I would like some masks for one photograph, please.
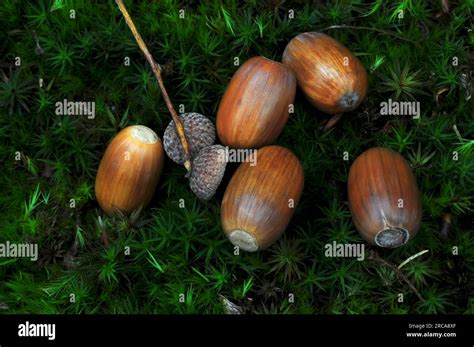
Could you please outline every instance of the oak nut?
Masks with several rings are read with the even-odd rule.
[[[282,61],[294,71],[298,84],[310,102],[317,108],[326,113],[333,114],[351,111],[358,107],[367,94],[368,82],[366,70],[358,58],[353,55],[346,47],[328,35],[315,32],[308,32],[297,35],[289,42],[284,51]]]
[[[233,244],[243,250],[251,252],[267,248],[275,242],[282,234],[290,221],[303,190],[304,182],[303,168],[298,159],[290,150],[280,146],[267,146],[257,150],[256,159],[256,165],[247,162],[241,163],[231,179],[225,191],[221,207],[221,221],[224,232]]]
[[[214,125],[210,119],[201,114],[194,112],[186,113],[179,116],[181,122],[183,127],[185,136],[189,147],[191,159],[194,159],[202,149],[212,145],[215,142],[216,132]],[[185,153],[176,129],[174,121],[171,121],[165,130],[163,137],[164,150],[171,160],[178,164],[183,165],[185,161]]]
[[[189,185],[194,194],[201,200],[210,200],[215,194],[221,182],[224,175],[227,163],[225,149],[222,145],[214,145],[202,149],[198,156],[194,158],[189,179]]]
[[[294,101],[296,90],[296,79],[291,69],[281,63],[262,57],[254,57],[243,64],[236,72],[232,78],[220,102],[217,115],[217,131],[220,141],[227,146],[240,149],[257,148],[270,144],[280,135],[288,119],[290,108]]]
[[[163,168],[164,154],[161,141],[154,131],[144,125],[133,125],[122,130],[116,135],[108,146],[101,161],[96,175],[95,188],[96,197],[100,206],[107,214],[111,215],[118,211],[124,214],[128,214],[149,203],[153,195],[157,185]]]
[[[398,153],[386,148],[371,148],[363,153],[355,160],[350,169],[348,181],[348,200],[354,224],[363,238],[370,243],[384,248],[394,248],[403,245],[415,236],[421,223],[422,213],[421,200],[415,177],[407,161]]]

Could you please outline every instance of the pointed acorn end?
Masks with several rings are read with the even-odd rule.
[[[148,144],[155,144],[159,139],[157,135],[154,131],[147,127],[142,125],[134,125],[133,127],[132,125],[131,135],[133,138],[143,143]]]
[[[403,245],[408,242],[409,238],[409,234],[407,230],[403,228],[397,227],[390,227],[379,231],[375,237],[375,242],[378,246],[386,248],[396,248]]]
[[[358,107],[360,103],[361,99],[358,92],[353,91],[352,92],[348,92],[343,95],[339,100],[338,103],[340,107],[345,111],[343,112],[351,111]]]
[[[248,252],[254,252],[258,250],[258,243],[255,237],[250,233],[244,230],[240,230],[236,229],[236,230],[231,231],[228,236],[230,241],[233,245],[237,246],[241,249]]]

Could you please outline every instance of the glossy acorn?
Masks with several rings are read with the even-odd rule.
[[[97,201],[103,210],[110,215],[114,214],[118,211],[124,214],[128,214],[149,203],[154,193],[163,169],[164,153],[161,141],[154,131],[144,125],[133,125],[122,130],[116,135],[108,146],[100,163],[96,178],[95,189]]]
[[[225,191],[221,207],[221,221],[224,232],[233,244],[243,250],[251,252],[267,248],[275,242],[282,234],[288,225],[303,191],[304,181],[304,174],[303,169],[297,157],[289,150],[280,146],[266,146],[256,151],[256,163],[253,167],[251,163],[245,162],[240,165],[232,177]]]
[[[397,248],[415,237],[421,223],[422,213],[421,200],[415,177],[407,161],[398,153],[386,148],[371,148],[363,153],[355,160],[350,169],[348,181],[348,200],[354,224],[363,238],[372,244],[387,248]]]
[[[262,57],[254,57],[243,64],[236,72],[232,78],[220,102],[217,115],[217,133],[222,144],[234,148],[258,148],[272,143],[281,133],[288,119],[290,106],[294,101],[296,90],[296,79],[291,69],[281,63]]]
[[[358,107],[367,94],[368,82],[366,70],[358,58],[353,55],[346,47],[328,35],[315,32],[308,32],[297,35],[289,42],[284,51],[282,61],[292,69],[296,77],[298,84],[312,104],[323,112],[333,114],[351,111]]]

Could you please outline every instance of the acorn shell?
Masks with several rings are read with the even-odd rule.
[[[368,83],[366,70],[358,58],[353,55],[345,46],[329,36],[315,32],[307,32],[298,35],[289,42],[283,54],[282,61],[294,71],[298,84],[310,102],[321,111],[332,114],[351,111],[358,107],[367,94]]]
[[[216,135],[216,131],[214,125],[210,119],[201,114],[195,112],[191,112],[180,115],[179,117],[183,127],[185,136],[189,146],[191,159],[194,159],[199,153],[203,149],[214,144]],[[183,165],[185,161],[185,153],[178,135],[174,121],[170,121],[164,133],[163,138],[164,149],[169,158],[178,164]]]
[[[221,219],[223,230],[232,243],[242,249],[251,252],[267,248],[271,245],[282,235],[292,216],[302,193],[304,182],[304,176],[303,169],[297,157],[289,150],[280,146],[268,146],[257,150],[256,159],[256,165],[245,162],[240,165],[234,174],[224,194],[221,209]]]
[[[217,115],[217,131],[220,141],[225,145],[235,148],[258,148],[272,143],[281,133],[288,119],[290,104],[293,104],[296,91],[296,80],[292,71],[285,65],[263,57],[254,57],[243,64],[236,72],[232,78],[221,100]]]
[[[350,169],[348,181],[348,200],[354,223],[362,237],[370,243],[382,247],[393,248],[403,245],[415,236],[421,223],[422,213],[421,200],[415,177],[407,161],[398,153],[386,148],[371,148],[363,153],[355,160]]]
[[[96,198],[100,206],[107,214],[112,215],[118,210],[127,215],[142,206],[146,206],[151,200],[157,185],[163,168],[164,154],[161,141],[154,131],[144,125],[133,125],[122,130],[116,135],[108,146],[100,163],[97,173],[95,185]]]
[[[189,180],[189,184],[191,189],[197,197],[203,200],[210,200],[215,194],[221,182],[225,172],[226,165],[225,148],[220,145],[214,145],[203,149],[195,159],[194,158]]]

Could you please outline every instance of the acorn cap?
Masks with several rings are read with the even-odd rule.
[[[194,159],[202,149],[212,145],[215,141],[216,133],[215,127],[211,120],[201,114],[193,112],[180,115],[179,117],[184,129],[185,136],[189,146],[191,159]],[[185,153],[178,135],[174,121],[171,121],[165,130],[163,138],[164,149],[169,158],[178,164],[184,165],[185,159]]]
[[[225,156],[225,148],[221,145],[213,145],[202,150],[196,158],[195,156],[193,163],[189,180],[189,185],[191,189],[197,197],[203,200],[210,200],[216,192],[222,180],[225,170],[227,162]]]

